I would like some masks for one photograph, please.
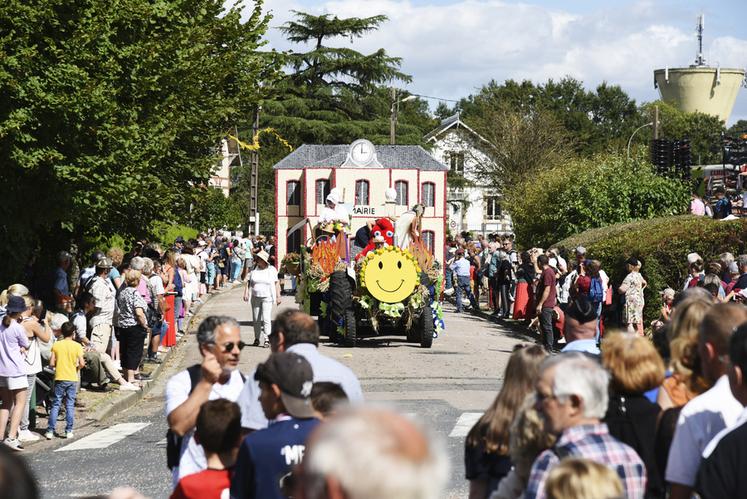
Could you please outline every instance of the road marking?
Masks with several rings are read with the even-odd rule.
[[[155,446],[157,447],[161,447],[166,448],[167,446],[167,439],[165,438],[161,440],[157,442],[156,442]]]
[[[467,412],[460,415],[453,429],[449,435],[450,438],[459,438],[466,437],[470,430],[483,414],[481,413],[471,412]]]
[[[124,423],[118,424],[106,429],[87,436],[71,444],[55,450],[55,452],[106,448],[143,429],[152,423]]]

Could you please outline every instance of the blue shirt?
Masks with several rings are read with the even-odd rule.
[[[70,295],[67,273],[62,268],[58,267],[56,270],[54,287],[61,295],[68,296]]]
[[[579,352],[588,353],[594,355],[600,355],[601,353],[598,347],[595,339],[579,339],[581,340],[576,340],[569,343],[562,349],[562,352]]]
[[[465,257],[461,257],[453,262],[450,267],[456,274],[457,276],[466,277],[470,277],[470,263]]]
[[[316,346],[310,343],[300,343],[288,347],[287,351],[303,356],[311,365],[315,382],[331,382],[339,384],[347,396],[350,403],[355,404],[363,402],[363,395],[359,380],[348,367],[336,360],[321,354]],[[255,430],[266,428],[268,423],[259,401],[260,390],[258,381],[254,380],[254,372],[247,377],[243,390],[237,402],[241,408],[242,420],[242,427]]]
[[[301,463],[304,454],[307,437],[320,422],[316,418],[306,419],[290,418],[273,422],[265,429],[249,434],[241,444],[231,483],[231,499],[255,498],[262,499],[285,499],[280,490],[280,480],[292,470],[294,466]]]

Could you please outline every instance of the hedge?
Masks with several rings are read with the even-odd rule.
[[[624,261],[633,256],[642,262],[642,273],[648,284],[645,294],[645,320],[650,321],[658,316],[660,304],[659,292],[668,286],[676,290],[680,289],[687,275],[687,253],[696,252],[707,262],[718,259],[718,255],[728,251],[736,255],[744,253],[747,239],[747,219],[728,221],[717,221],[709,218],[684,215],[671,217],[665,217],[608,226],[603,228],[589,230],[562,240],[555,245],[571,255],[576,246],[585,246],[589,258],[601,260],[603,268],[608,274],[615,289],[626,276]]]

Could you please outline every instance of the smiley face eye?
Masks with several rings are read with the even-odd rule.
[[[381,261],[379,261],[378,265],[380,269],[383,269],[383,262]]]
[[[398,269],[401,269],[402,267],[402,262],[400,261],[398,261],[397,264]]]

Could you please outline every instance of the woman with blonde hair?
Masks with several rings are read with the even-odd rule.
[[[579,458],[564,458],[550,472],[545,487],[546,499],[624,499],[625,495],[619,475],[607,466],[587,459]]]
[[[122,280],[119,268],[122,264],[124,256],[124,252],[121,248],[115,247],[111,247],[107,252],[107,256],[112,262],[112,267],[109,272],[109,277],[116,289],[120,288],[122,284]]]
[[[497,488],[499,483],[510,471],[512,464],[510,454],[510,427],[526,396],[532,392],[538,373],[540,364],[547,354],[543,347],[536,345],[526,346],[518,344],[508,361],[504,374],[504,383],[492,404],[468,433],[465,444],[465,459],[466,477],[470,482],[470,499],[484,499]]]
[[[8,302],[10,296],[19,296],[23,297],[29,295],[29,290],[26,286],[22,284],[17,283],[11,285],[0,293],[0,309],[4,309]]]
[[[611,435],[634,449],[646,466],[647,475],[646,498],[663,498],[665,491],[664,483],[656,465],[655,444],[658,418],[660,411],[659,406],[646,398],[645,393],[663,383],[665,372],[663,361],[653,345],[647,338],[622,333],[614,333],[605,338],[602,344],[602,363],[611,375],[609,403],[604,420],[608,427]]]
[[[29,422],[31,395],[35,386],[37,374],[42,371],[41,343],[46,346],[52,338],[52,331],[50,326],[51,314],[46,315],[45,320],[40,320],[44,311],[44,307],[41,301],[26,295],[24,299],[27,309],[22,314],[22,320],[21,324],[25,330],[29,341],[29,346],[24,356],[28,387],[25,408],[22,416],[18,438],[22,442],[39,440],[41,438],[29,430]]]
[[[553,433],[547,431],[545,420],[536,408],[537,402],[535,394],[531,393],[525,399],[510,427],[509,454],[514,466],[506,477],[500,481],[497,491],[491,495],[489,499],[518,499],[523,497],[530,474],[533,463],[540,454],[554,445],[557,438]]]

